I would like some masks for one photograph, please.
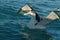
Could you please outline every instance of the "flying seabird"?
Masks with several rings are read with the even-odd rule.
[[[23,15],[30,15],[35,16],[35,20],[38,22],[34,24],[37,25],[40,21],[40,17],[37,13],[33,12],[33,10],[29,5],[25,5],[25,6],[21,8],[18,12],[18,14],[22,13],[23,12],[27,12]]]
[[[57,19],[59,19],[59,17],[53,10],[50,14],[49,12],[49,16],[48,14],[47,16],[42,18],[43,19],[42,21],[40,17],[29,5],[25,5],[25,6],[21,8],[18,12],[18,14],[22,14],[20,13],[25,12],[24,15],[28,16],[29,15],[34,16],[30,18],[32,19],[28,22],[30,23],[27,23],[28,27],[33,28],[46,28],[44,26]],[[35,19],[36,21],[37,22],[34,21]]]

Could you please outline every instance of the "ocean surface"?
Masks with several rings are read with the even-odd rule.
[[[50,23],[45,26],[47,28],[43,29],[38,29],[34,28],[36,29],[32,29],[28,27],[27,26],[28,21],[29,22],[31,18],[29,16],[25,16],[22,14],[17,14],[18,10],[25,5],[28,4],[33,8],[35,12],[39,14],[41,17],[42,19],[45,15],[46,17],[50,12],[55,10],[56,12],[58,7],[59,9],[60,7],[60,0],[0,0],[0,40],[60,40],[60,19],[54,20],[54,21]]]

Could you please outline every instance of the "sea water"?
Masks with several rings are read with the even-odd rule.
[[[34,28],[36,29],[32,29],[28,27],[27,26],[28,21],[29,22],[31,18],[29,16],[25,16],[22,14],[17,14],[18,10],[25,5],[28,4],[33,8],[35,12],[39,14],[41,18],[42,17],[43,19],[43,17],[48,15],[51,11],[56,10],[58,9],[56,8],[60,8],[60,0],[0,0],[0,40],[60,40],[60,20],[58,19],[59,20],[54,20],[54,21],[50,23],[43,27],[47,27],[44,29],[38,29]]]

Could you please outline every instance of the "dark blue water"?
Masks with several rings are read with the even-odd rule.
[[[22,14],[20,15],[17,14],[18,10],[23,6],[26,4],[29,4],[34,10],[34,11],[38,13],[41,17],[46,16],[51,12],[49,11],[57,10],[57,8],[60,8],[60,0],[45,0],[47,1],[43,0],[0,0],[0,40],[60,40],[60,19],[58,20],[54,20],[54,21],[50,23],[45,26],[47,28],[43,30],[39,29],[32,29],[28,28],[25,24],[26,23],[30,20],[30,17],[24,16]]]

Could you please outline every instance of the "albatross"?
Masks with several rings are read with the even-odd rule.
[[[33,28],[40,28],[38,29],[42,28],[41,29],[43,28],[44,29],[47,24],[50,23],[56,19],[60,18],[58,16],[58,15],[53,12],[52,12],[47,16],[42,18],[42,21],[41,18],[35,11],[34,13],[33,9],[28,5],[26,5],[22,7],[18,12],[18,14],[22,14],[20,13],[25,12],[24,16],[32,15],[30,16],[32,16],[30,21],[31,22],[27,23],[28,27]]]
[[[18,12],[18,14],[22,13],[23,12],[27,12],[23,15],[25,16],[30,15],[34,16],[36,21],[38,21],[34,24],[37,25],[40,21],[40,16],[36,13],[33,11],[31,10],[33,10],[29,5],[25,5],[25,6],[21,8]]]

